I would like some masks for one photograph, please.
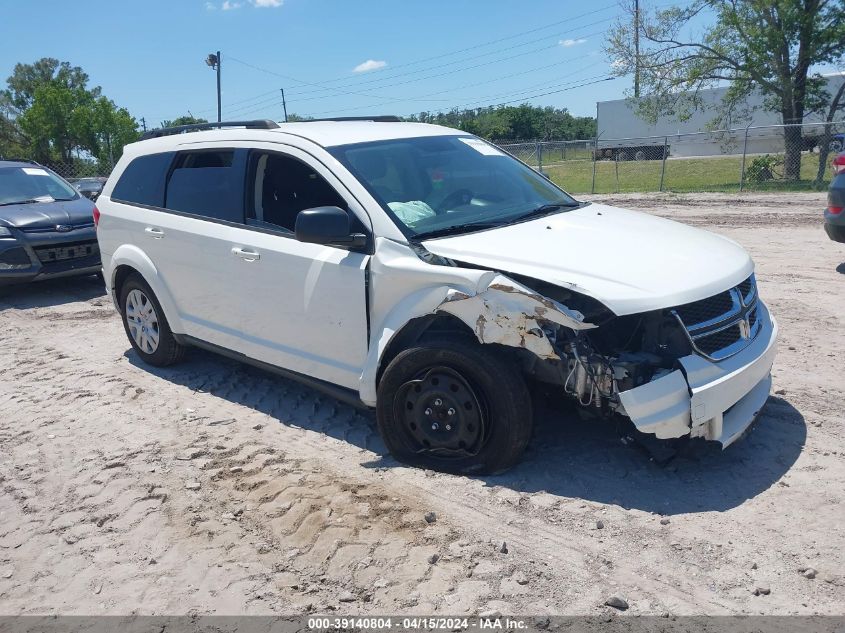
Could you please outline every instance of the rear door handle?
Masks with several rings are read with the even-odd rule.
[[[164,232],[160,229],[152,227],[146,227],[144,230],[147,235],[155,239],[160,239],[164,237]]]
[[[256,252],[248,251],[247,251],[237,247],[231,249],[232,254],[248,262],[256,261],[260,259],[260,254]]]

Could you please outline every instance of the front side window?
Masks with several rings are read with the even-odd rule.
[[[254,226],[272,229],[280,229],[291,232],[295,230],[296,217],[300,211],[321,206],[336,206],[348,210],[348,205],[332,186],[310,166],[290,156],[272,153],[256,153],[252,155],[249,180],[252,189],[247,216],[247,223]]]
[[[66,201],[76,199],[78,194],[73,187],[48,170],[37,165],[30,166],[17,166],[0,168],[0,205],[26,204],[62,200]]]
[[[165,195],[165,208],[215,219],[240,223],[244,222],[244,152],[232,150],[206,150],[178,154],[167,184]]]
[[[556,212],[581,205],[541,175],[481,139],[465,136],[431,136],[364,143],[330,148],[330,152],[353,173],[381,204],[407,236],[421,238],[476,230],[509,224],[534,215]]]

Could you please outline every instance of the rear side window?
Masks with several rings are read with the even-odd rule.
[[[215,219],[241,223],[244,221],[244,205],[245,151],[225,150],[207,150],[179,154],[167,184],[165,205],[167,209],[204,216]]]
[[[173,157],[173,151],[168,153],[152,154],[139,157],[130,162],[116,184],[111,196],[115,200],[158,207],[164,207],[164,195],[167,172]]]

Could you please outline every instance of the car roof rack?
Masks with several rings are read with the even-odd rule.
[[[401,118],[395,115],[377,115],[375,116],[363,116],[341,117],[337,117],[314,119],[310,120],[316,122],[331,121],[340,122],[349,121],[389,122],[402,122]]]
[[[142,134],[139,140],[145,140],[183,133],[193,131],[216,129],[227,127],[241,127],[249,129],[275,129],[279,127],[277,122],[267,119],[262,120],[236,121],[213,122],[192,124],[156,129],[148,131]]]

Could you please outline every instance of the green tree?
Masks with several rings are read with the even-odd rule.
[[[625,75],[639,70],[641,96],[638,105],[641,115],[652,121],[662,114],[686,119],[692,110],[701,107],[700,90],[728,81],[729,89],[722,105],[722,113],[733,111],[755,89],[764,95],[766,107],[780,113],[784,124],[801,123],[807,113],[822,110],[830,96],[825,92],[823,79],[813,67],[843,59],[845,36],[845,4],[840,0],[693,0],[689,5],[640,12],[640,19],[635,22],[633,3],[628,2],[628,15],[611,28],[605,50],[613,60],[616,74]],[[795,180],[800,176],[801,128],[797,126],[785,130],[785,178]],[[703,21],[705,25],[700,36],[693,35]],[[639,53],[634,43],[639,40]]]
[[[13,129],[19,132],[17,139],[21,149],[28,149],[24,153],[41,162],[59,161],[69,164],[82,154],[89,155],[98,160],[104,168],[109,167],[120,157],[124,145],[138,139],[137,123],[127,110],[118,107],[110,100],[102,96],[100,87],[88,88],[88,75],[80,68],[52,58],[43,58],[32,64],[17,64],[7,82],[8,88],[0,94],[0,150]]]
[[[26,147],[27,141],[23,135],[16,121],[15,110],[11,105],[7,95],[0,91],[0,157],[23,157],[26,153]]]
[[[78,108],[86,107],[93,98],[84,88],[71,88],[57,84],[48,83],[39,87],[35,90],[31,104],[17,119],[22,131],[28,139],[34,158],[42,163],[57,160],[68,163],[72,161],[74,151],[82,149],[83,141],[77,128],[72,123]]]
[[[73,66],[68,62],[62,62],[53,58],[43,58],[32,64],[16,64],[11,75],[7,80],[8,89],[6,93],[12,106],[20,112],[27,110],[33,104],[37,90],[46,85],[60,86],[72,91],[80,90],[87,90],[88,76],[80,67]],[[94,97],[98,97],[100,93],[100,87],[94,87],[90,91]]]
[[[456,128],[492,140],[569,140],[591,138],[595,135],[596,125],[595,119],[591,117],[575,117],[565,109],[522,104],[518,106],[495,106],[435,113],[423,112],[407,118],[409,120],[437,124]]]
[[[113,166],[122,153],[123,146],[138,140],[139,135],[137,122],[126,109],[117,107],[112,101],[103,96],[83,102],[73,112],[71,118],[71,127],[79,139],[82,146],[96,158],[102,166]]]
[[[161,122],[161,127],[165,128],[170,127],[174,127],[184,125],[207,123],[209,122],[205,119],[195,117],[191,115],[184,115],[171,120],[165,120]]]

